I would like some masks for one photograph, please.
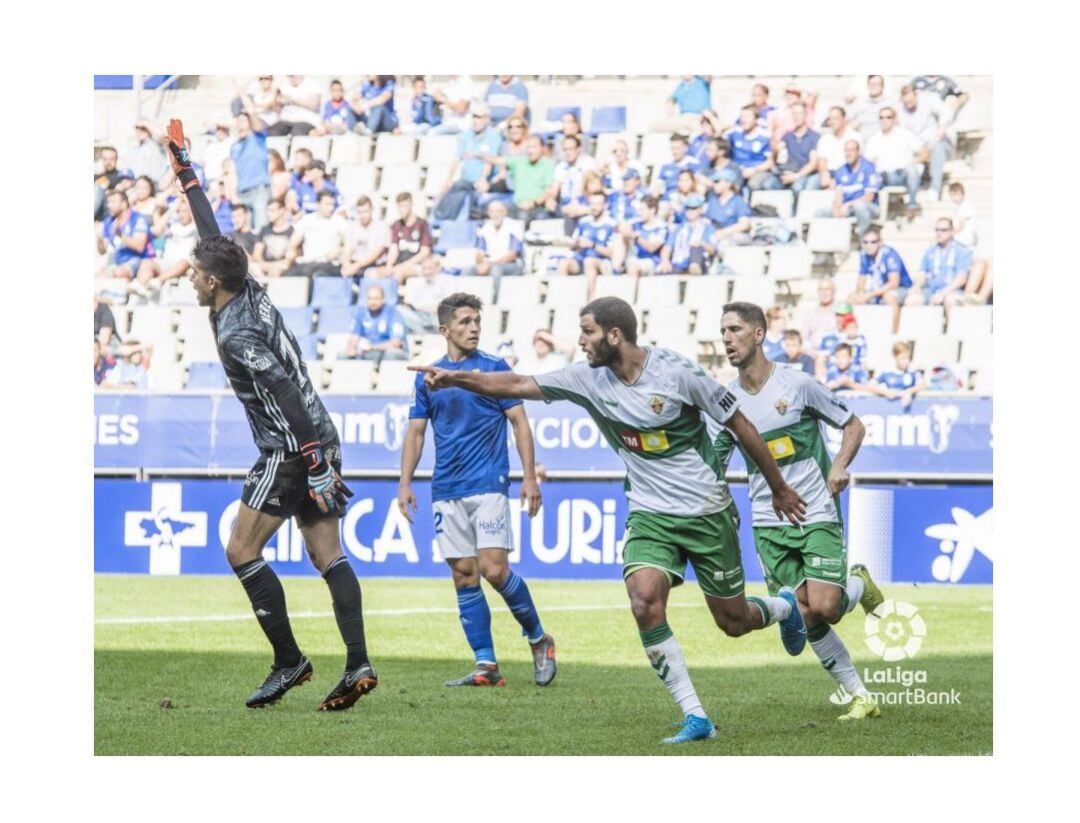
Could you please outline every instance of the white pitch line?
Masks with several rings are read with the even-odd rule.
[[[95,625],[134,625],[180,623],[226,622],[252,620],[252,613],[239,614],[160,616],[132,616],[108,617],[95,619]],[[364,616],[404,616],[428,614],[457,614],[459,609],[448,607],[421,607],[417,608],[383,609],[364,609]],[[627,609],[629,604],[588,604],[582,605],[545,606],[541,612],[575,612],[621,610]],[[329,618],[334,616],[333,611],[307,611],[290,613],[290,619],[320,618]],[[703,608],[702,604],[669,604],[667,608]]]

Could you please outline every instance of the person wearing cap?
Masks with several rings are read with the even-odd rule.
[[[893,307],[893,333],[898,329],[900,307],[904,302],[912,285],[911,277],[899,253],[890,246],[883,244],[879,228],[872,227],[862,234],[862,250],[860,254],[859,278],[856,283],[856,289],[849,299],[854,304],[885,304]]]
[[[612,260],[615,252],[617,224],[606,212],[607,198],[600,189],[587,196],[588,212],[579,218],[571,237],[571,245],[575,252],[573,256],[559,260],[558,272],[563,275],[575,275],[583,272],[587,278],[587,299],[592,299],[596,279],[600,274],[613,272]]]
[[[295,187],[298,205],[303,214],[309,214],[315,211],[320,194],[325,191],[329,192],[334,195],[336,209],[340,204],[340,198],[338,189],[326,176],[326,167],[324,162],[320,160],[313,160],[304,172],[302,177]]]
[[[738,126],[730,130],[726,136],[732,148],[732,158],[741,169],[745,183],[752,190],[772,190],[782,188],[782,184],[774,172],[775,164],[772,153],[770,132],[759,124],[759,108],[753,104],[748,104],[740,110]]]
[[[831,364],[836,350],[839,345],[844,344],[849,348],[854,363],[861,366],[864,362],[868,346],[865,336],[860,333],[857,320],[854,314],[851,304],[846,302],[837,304],[835,311],[837,331],[825,334],[822,338],[818,348],[819,360],[826,364]]]
[[[502,145],[503,139],[498,130],[491,126],[490,110],[485,102],[479,101],[472,104],[471,117],[471,127],[459,134],[457,156],[444,183],[440,200],[434,212],[435,217],[440,220],[455,220],[467,203],[471,212],[476,197],[489,191],[491,181],[496,175],[495,165]]]
[[[705,200],[697,193],[685,199],[684,204],[686,221],[674,231],[669,243],[664,246],[661,255],[661,261],[657,268],[659,274],[673,273],[701,275],[708,271],[710,261],[716,250],[713,225],[704,215]]]
[[[679,174],[684,171],[689,171],[693,174],[697,172],[698,163],[689,153],[689,141],[685,134],[675,133],[670,138],[671,161],[662,165],[654,175],[653,184],[653,193],[659,196],[669,195],[675,191]]]
[[[638,217],[638,210],[645,194],[640,188],[641,178],[640,172],[636,168],[630,167],[623,173],[621,190],[612,192],[608,197],[608,212],[619,225],[632,223]]]
[[[821,187],[818,169],[818,157],[817,148],[820,138],[820,134],[809,127],[807,107],[800,100],[787,107],[791,117],[792,127],[780,138],[782,161],[778,166],[779,178],[781,183],[797,194],[808,189],[813,190]]]
[[[641,199],[638,219],[620,228],[620,234],[624,240],[625,250],[623,254],[627,274],[635,277],[654,273],[661,262],[662,250],[669,240],[669,228],[665,221],[659,218],[659,199],[651,195]]]
[[[856,233],[861,236],[869,227],[872,220],[879,215],[878,192],[881,187],[881,177],[874,165],[860,154],[860,143],[850,139],[844,146],[846,162],[831,175],[831,184],[835,190],[835,196],[832,208],[819,211],[817,216],[839,218],[854,217]]]
[[[711,178],[712,186],[707,202],[706,217],[713,223],[717,230],[716,235],[718,240],[729,241],[735,235],[748,235],[751,228],[751,209],[739,192],[740,179],[737,173],[728,168],[713,173]]]

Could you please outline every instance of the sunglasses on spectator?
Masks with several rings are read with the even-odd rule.
[[[523,123],[510,123],[508,127],[511,128],[523,128],[525,127]]]
[[[865,239],[862,241],[864,245],[876,245],[881,241],[878,239]]]
[[[952,231],[952,228],[948,227],[936,227],[935,230],[936,233],[947,233]]]
[[[894,115],[888,114],[881,114],[883,115],[879,115],[879,119],[884,120],[889,119],[887,120],[891,120],[894,119]]]

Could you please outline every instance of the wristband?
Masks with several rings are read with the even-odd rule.
[[[300,450],[302,455],[306,462],[309,473],[317,473],[327,466],[325,456],[320,443],[314,441],[302,445]]]

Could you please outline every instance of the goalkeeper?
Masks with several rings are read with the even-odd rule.
[[[246,477],[236,523],[226,548],[226,556],[249,597],[256,616],[275,653],[268,678],[245,702],[251,709],[278,701],[289,689],[312,678],[313,664],[302,654],[292,633],[282,584],[262,554],[265,546],[288,518],[295,516],[312,562],[327,582],[340,632],[348,651],[342,679],[318,706],[323,710],[346,710],[378,684],[367,654],[359,583],[340,545],[338,519],[344,515],[347,498],[353,494],[340,479],[341,453],[337,432],[310,380],[295,339],[263,289],[248,274],[248,258],[243,248],[219,232],[213,211],[192,170],[180,120],[171,120],[168,129],[169,160],[191,207],[200,239],[192,253],[192,281],[200,305],[210,307],[209,318],[226,376],[244,408],[260,457]]]

